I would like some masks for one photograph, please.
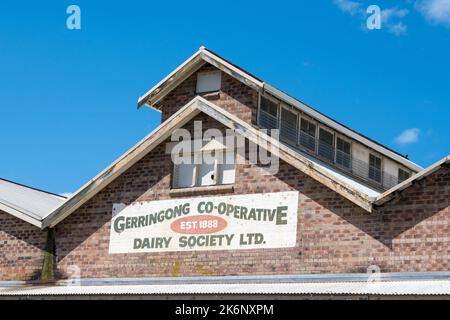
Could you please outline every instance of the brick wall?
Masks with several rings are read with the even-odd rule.
[[[440,271],[449,270],[450,226],[449,200],[450,196],[450,178],[449,169],[442,169],[406,191],[398,198],[369,214],[349,201],[284,162],[280,163],[279,173],[273,176],[262,175],[259,167],[249,163],[236,166],[236,180],[232,194],[245,194],[299,190],[297,243],[295,247],[279,249],[121,254],[108,255],[112,204],[171,199],[170,193],[172,167],[170,156],[165,154],[165,144],[161,144],[56,227],[57,276],[63,278],[72,275],[72,265],[79,266],[82,277],[132,277],[195,276],[267,274],[338,273],[365,272],[368,266],[376,264],[385,272],[402,271]],[[45,244],[45,233],[30,225],[8,215],[0,213],[0,245],[3,245],[0,256],[0,279],[26,279],[35,277],[42,264],[42,249]],[[256,116],[257,94],[252,90],[233,78],[223,74],[220,94],[207,95],[208,99],[249,123],[255,123]],[[162,100],[162,117],[163,121],[191,100],[195,95],[196,75],[193,75]],[[204,115],[199,115],[195,120],[203,120],[203,128],[224,128],[220,124]],[[192,129],[192,122],[185,126]],[[207,65],[202,70],[213,68]]]
[[[40,275],[43,262],[43,256],[46,240],[46,232],[41,230],[34,226],[11,215],[0,210],[0,281],[16,280],[36,280]]]
[[[338,273],[365,272],[370,265],[378,265],[383,272],[404,271],[441,271],[449,269],[450,223],[448,200],[450,193],[450,177],[448,169],[444,169],[426,179],[423,183],[405,191],[403,198],[386,205],[373,214],[369,214],[344,198],[282,161],[279,172],[275,177],[262,175],[259,167],[248,163],[237,167],[233,194],[242,194],[299,190],[297,245],[292,248],[252,250],[181,252],[125,254],[108,255],[112,203],[171,199],[170,191],[172,167],[169,155],[165,154],[163,143],[73,214],[56,227],[57,264],[60,277],[66,276],[71,265],[79,266],[83,277],[130,277],[205,276],[258,274]],[[204,128],[222,126],[204,115],[200,115],[194,120],[204,120]],[[192,121],[186,127],[191,129]]]
[[[258,101],[258,97],[257,92],[253,90],[234,78],[222,72],[222,80],[221,91],[217,94],[207,94],[203,96],[212,101],[219,106],[249,123],[256,123],[256,113]],[[190,101],[196,96],[196,84],[198,72],[210,71],[216,69],[212,66],[207,64],[201,68],[171,92],[158,104],[162,106],[162,121],[164,121]]]

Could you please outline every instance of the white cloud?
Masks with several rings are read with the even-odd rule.
[[[397,36],[403,35],[406,34],[407,30],[407,26],[404,23],[400,22],[398,23],[392,24],[387,26],[388,32],[395,34]]]
[[[391,33],[395,34],[397,36],[404,35],[407,31],[407,27],[405,23],[400,20],[404,18],[409,14],[409,10],[404,8],[392,7],[393,8],[381,9],[381,28],[386,30]],[[349,0],[334,0],[334,4],[342,11],[358,18],[362,21],[365,21],[368,17],[366,10],[367,9],[363,3]]]
[[[59,194],[64,197],[68,197],[67,198],[73,195],[73,193],[71,192],[66,192]]]
[[[416,142],[419,140],[420,130],[421,129],[415,128],[411,128],[402,132],[395,140],[397,144],[404,145],[411,144]]]
[[[450,0],[418,0],[415,4],[416,9],[424,15],[427,20],[433,23],[438,24],[442,24],[450,27]]]
[[[405,17],[409,12],[407,9],[400,9],[397,7],[392,7],[394,8],[383,9],[381,12],[382,27],[386,27],[388,32],[395,34],[397,36],[405,34],[407,31],[407,26],[401,21],[396,22],[396,21]]]
[[[353,16],[357,14],[365,13],[364,12],[363,8],[362,10],[362,5],[361,3],[348,0],[334,0],[334,3],[344,12],[348,13]]]

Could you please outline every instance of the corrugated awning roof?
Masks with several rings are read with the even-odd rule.
[[[168,285],[164,284],[154,285],[108,285],[86,286],[55,286],[9,287],[0,287],[0,296],[47,296],[70,295],[278,295],[402,295],[450,295],[450,280],[425,280],[423,281],[390,281],[368,282],[324,282],[302,283],[244,283],[222,284],[184,284]]]
[[[375,273],[319,274],[264,275],[228,276],[179,277],[143,278],[89,278],[61,280],[51,285],[35,285],[24,282],[0,282],[0,296],[42,296],[75,295],[244,295],[253,294],[276,295],[415,295],[450,295],[450,272],[409,272]]]
[[[40,222],[54,209],[62,203],[66,198],[62,196],[51,193],[30,187],[7,180],[3,179],[0,179],[0,210],[1,210],[18,217],[35,225],[40,226]]]

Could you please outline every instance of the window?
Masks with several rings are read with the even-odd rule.
[[[381,158],[378,157],[372,154],[370,154],[369,159],[369,178],[374,181],[381,183]]]
[[[270,129],[274,129],[278,128],[278,104],[267,98],[263,97],[261,97],[260,105],[259,122],[259,123],[262,128]]]
[[[338,137],[337,136],[336,143],[336,163],[347,169],[351,169],[351,144],[348,142]]]
[[[331,161],[334,161],[334,137],[333,133],[320,127],[319,132],[319,137],[318,154],[323,157]]]
[[[201,164],[197,166],[198,178],[197,176],[198,183],[197,181],[197,186],[208,186],[216,184],[217,179],[217,175],[215,165],[215,161],[212,163],[207,163],[207,162],[203,160]]]
[[[311,151],[315,152],[316,130],[316,125],[313,123],[303,118],[301,119],[300,134],[300,145],[310,150]]]
[[[224,154],[223,152],[224,160],[221,165],[220,163],[219,166],[219,173],[220,173],[218,177],[219,184],[233,184],[235,181],[235,153],[233,152],[225,152]]]
[[[398,170],[398,183],[400,183],[410,178],[410,174],[409,172],[404,170],[400,168]]]
[[[281,112],[280,137],[284,139],[294,143],[295,144],[297,143],[298,135],[298,117],[297,113],[292,112],[282,107]]]
[[[197,81],[196,92],[198,93],[202,93],[215,92],[220,90],[221,86],[221,72],[219,71],[214,71],[210,72],[201,72],[197,74]]]
[[[205,154],[200,153],[195,155],[185,156],[180,156],[182,163],[174,165],[174,169],[173,182],[174,188],[185,188],[192,187],[231,184],[235,183],[235,153],[231,151],[225,152],[216,152],[212,154],[213,158],[207,160],[210,160],[205,162]],[[198,158],[195,164],[194,157]]]
[[[180,156],[180,164],[174,166],[174,180],[176,187],[182,188],[186,187],[190,187],[195,185],[194,177],[195,169],[194,159],[192,155],[187,156]]]

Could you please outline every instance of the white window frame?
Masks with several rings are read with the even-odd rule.
[[[307,150],[310,152],[312,152],[313,151],[304,146],[300,143],[301,125],[301,120],[303,119],[315,125],[315,135],[313,138],[315,139],[314,154],[317,154],[318,148],[318,129],[320,124],[313,118],[303,113],[301,113],[299,118],[298,131],[299,132],[297,141],[298,145]]]
[[[262,98],[269,100],[277,105],[277,115],[276,119],[277,123],[277,129],[280,129],[281,109],[281,102],[276,99],[273,97],[267,95],[261,94],[259,94],[258,101],[257,120],[257,122],[258,126],[262,128],[260,122],[260,115]]]
[[[352,170],[353,167],[352,158],[353,145],[352,140],[343,135],[339,133],[336,133],[335,136],[335,158],[334,162],[340,167],[347,169]],[[345,167],[337,163],[336,158],[337,160],[337,150],[338,152],[337,144],[337,140],[338,138],[350,144],[350,168]]]
[[[214,183],[210,185],[202,185],[200,180],[200,176],[202,163],[198,163],[199,157],[203,157],[203,154],[210,151],[202,151],[194,153],[193,158],[194,160],[193,177],[191,186],[179,186],[177,179],[178,175],[175,170],[178,170],[178,165],[174,164],[173,166],[172,183],[172,189],[180,189],[193,188],[204,187],[204,188],[221,185],[232,185],[235,183],[236,175],[236,162],[237,150],[233,150],[234,162],[234,173],[233,182],[229,183],[219,183],[222,177],[221,172],[221,165],[215,156],[214,163]],[[220,151],[226,159],[226,153],[231,152],[225,149]]]
[[[383,181],[384,179],[383,175],[384,171],[384,165],[383,156],[382,156],[376,152],[369,150],[368,165],[368,179],[373,182],[378,184],[383,185]],[[380,159],[380,181],[375,180],[370,177],[370,155],[372,155]]]

